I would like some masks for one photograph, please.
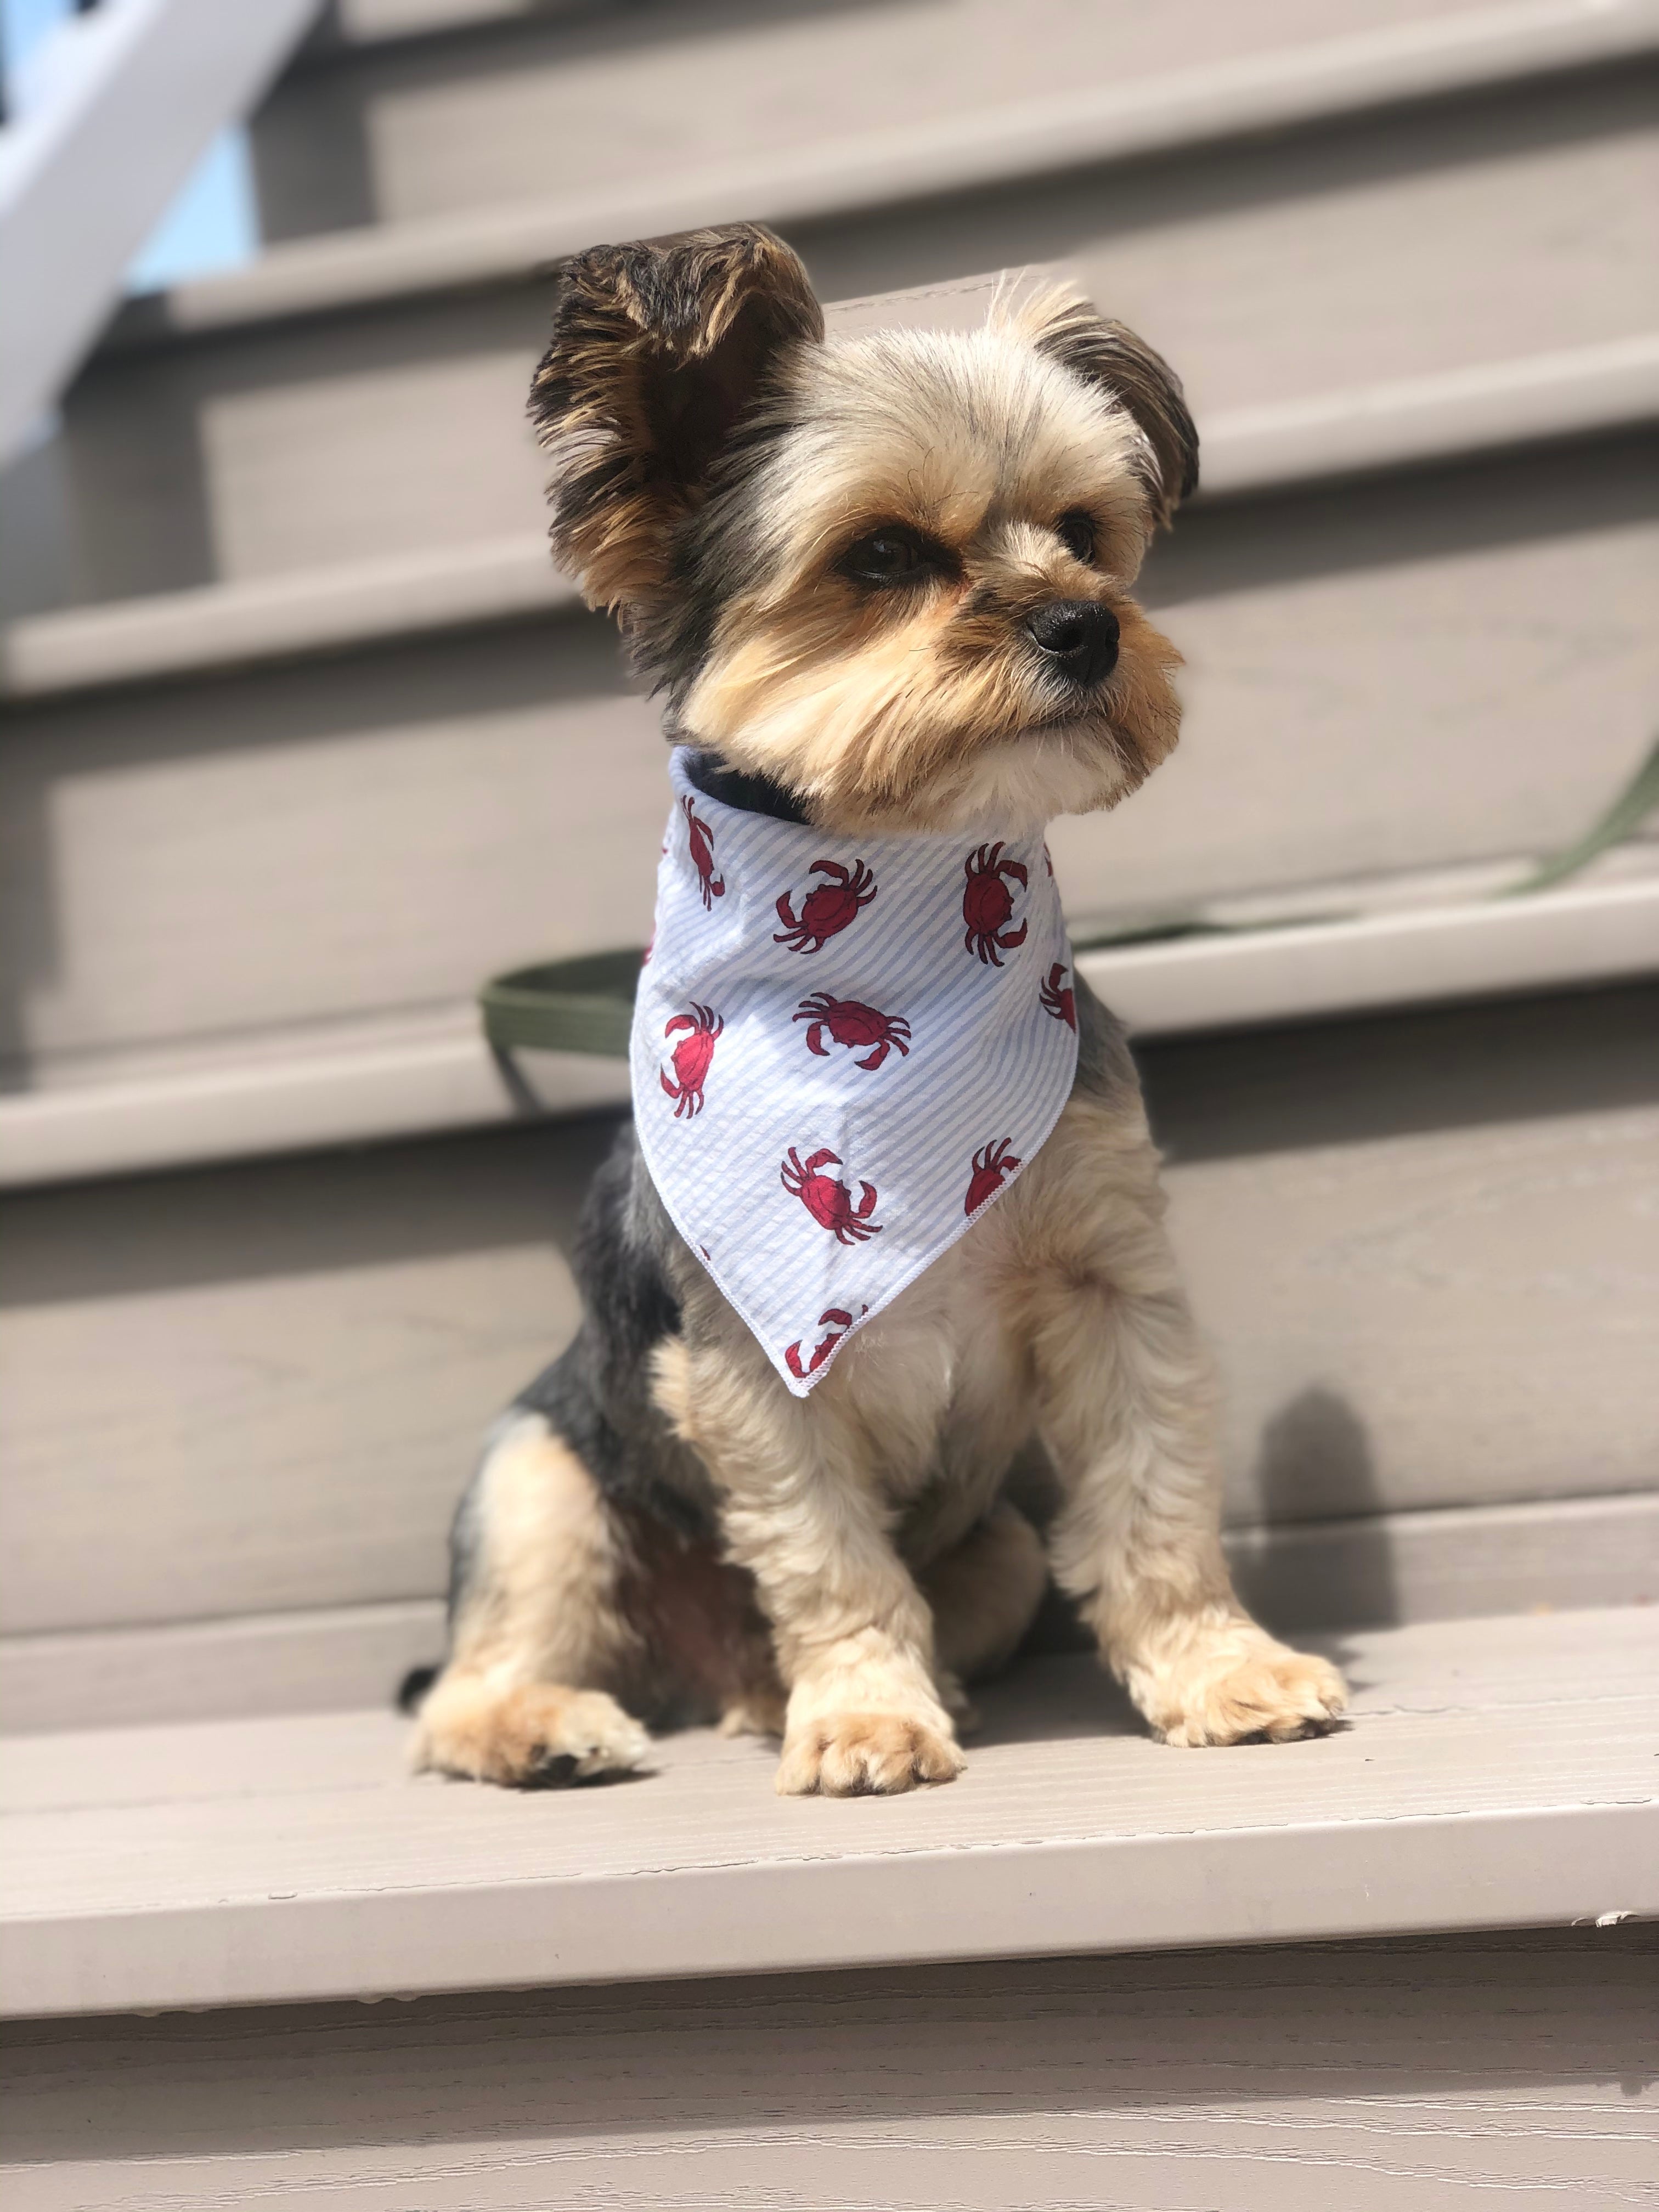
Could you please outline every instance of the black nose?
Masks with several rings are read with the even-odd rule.
[[[1059,600],[1038,608],[1027,618],[1026,629],[1038,646],[1073,682],[1086,685],[1098,682],[1112,670],[1119,655],[1120,625],[1111,610],[1088,600]]]

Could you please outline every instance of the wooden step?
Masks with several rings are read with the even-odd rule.
[[[581,1193],[611,1131],[595,1119],[14,1194],[0,1216],[7,1308],[0,1340],[0,1548],[9,1560],[0,1679],[5,1710],[50,1725],[366,1698],[436,1648],[446,1527],[487,1420],[565,1340],[576,1317],[567,1257]],[[1652,1266],[1655,992],[1648,986],[1265,1030],[1147,1040],[1140,1049],[1185,1276],[1223,1370],[1228,1514],[1245,1585],[1277,1623],[1327,1625],[1656,1597]]]
[[[1480,1620],[1512,1610],[1528,1614],[1659,1604],[1659,1498],[1636,1493],[1348,1516],[1316,1522],[1260,1522],[1231,1528],[1224,1538],[1237,1589],[1255,1616],[1291,1638],[1374,1626]],[[17,1735],[386,1707],[392,1686],[444,1650],[444,1603],[435,1596],[349,1606],[317,1606],[137,1626],[0,1636],[0,1705]],[[1033,1639],[1033,1653],[1082,1648],[1081,1634],[1052,1601]],[[1304,1401],[1306,1434],[1321,1439],[1344,1427],[1328,1390]]]
[[[525,534],[81,607],[15,620],[0,629],[0,699],[18,701],[320,654],[393,639],[475,627],[574,608],[578,593],[550,565],[544,529]],[[1202,482],[1193,505],[1273,495],[1299,485],[1461,461],[1518,447],[1542,446],[1652,423],[1659,416],[1659,333],[1381,384],[1204,419]],[[981,285],[927,288],[922,294],[842,303],[830,311],[832,327],[924,312],[932,322],[976,319],[989,279]]]
[[[67,1182],[594,1110],[628,1102],[626,1061],[573,1053],[519,1051],[504,1061],[485,1042],[477,1004],[465,1001],[426,1013],[286,1026],[185,1048],[112,1050],[31,1065],[32,1088],[0,1091],[0,1188]],[[1574,887],[1513,902],[1493,895],[1523,872],[1521,860],[1413,878],[1306,886],[1212,908],[1246,920],[1255,908],[1355,915],[1082,953],[1078,968],[1139,1039],[1595,985],[1650,975],[1659,964],[1659,844],[1635,842],[1604,857]]]
[[[1350,0],[1337,20],[1315,0],[1261,0],[1250,9],[1189,0],[1150,10],[1111,0],[1080,10],[1061,0],[964,0],[945,28],[933,8],[908,0],[872,9],[785,8],[738,15],[702,0],[663,10],[585,11],[582,17],[424,2],[396,31],[394,12],[351,8],[324,32],[254,120],[253,143],[263,234],[271,240],[573,195],[679,191],[699,163],[757,164],[772,190],[802,158],[848,193],[955,189],[1121,154],[1525,77],[1643,51],[1655,19],[1639,6],[1439,4],[1425,0]]]
[[[355,2212],[546,2212],[550,2203],[601,2203],[623,2212],[740,2212],[831,2200],[841,2212],[1001,2212],[1111,2204],[1121,2212],[1330,2212],[1334,2203],[1364,2212],[1483,2212],[1508,2202],[1540,2212],[1640,2203],[1652,2169],[1655,1929],[1626,1920],[1610,1926],[707,1980],[700,1982],[19,2024],[5,2031],[5,2187],[14,2212],[209,2212],[285,2196]]]
[[[1289,52],[1283,72],[1300,106],[1257,107],[1255,136],[1230,110],[1224,133],[1184,78],[1173,85],[1155,160],[1136,133],[1158,108],[1146,84],[1113,94],[1113,126],[1062,131],[1053,115],[1012,107],[997,130],[975,115],[949,163],[878,161],[865,141],[802,148],[799,176],[731,167],[623,197],[585,186],[561,200],[401,222],[272,249],[252,266],[128,309],[66,403],[59,468],[70,538],[61,591],[70,601],[102,600],[532,534],[540,524],[540,468],[522,417],[524,391],[544,335],[548,289],[534,271],[597,237],[651,234],[732,215],[771,216],[798,240],[827,299],[957,280],[988,266],[1062,260],[1177,362],[1201,412],[1212,415],[1528,357],[1540,348],[1539,301],[1547,301],[1550,349],[1602,346],[1652,331],[1657,319],[1642,220],[1651,158],[1647,76],[1636,46],[1654,39],[1650,0],[1594,11],[1545,8],[1554,57],[1569,14],[1578,34],[1622,40],[1620,64],[1515,85],[1511,66],[1420,82],[1418,104],[1376,110],[1374,56],[1335,87],[1324,46]],[[1437,54],[1465,18],[1458,15],[1424,32]]]
[[[773,1747],[697,1731],[659,1741],[648,1777],[613,1789],[516,1795],[404,1773],[405,1723],[386,1711],[20,1739],[6,1747],[0,2003],[12,2018],[264,2004],[728,1974],[1576,1923],[1659,1914],[1659,1783],[1651,1757],[1659,1668],[1659,1613],[1651,1607],[1485,1620],[1352,1635],[1326,1644],[1353,1678],[1352,1725],[1302,1746],[1185,1753],[1153,1743],[1088,1658],[1030,1662],[984,1696],[984,1725],[959,1784],[892,1801],[780,1800],[772,1794]]]
[[[655,712],[625,687],[610,629],[588,616],[532,613],[514,623],[363,645],[349,655],[16,701],[0,720],[0,854],[12,1082],[33,1087],[107,1056],[209,1050],[325,1024],[424,1020],[466,1001],[483,975],[537,958],[645,941],[665,799]],[[1148,596],[1188,659],[1187,728],[1176,758],[1120,812],[1057,824],[1053,849],[1075,926],[1226,896],[1509,861],[1566,844],[1628,777],[1649,745],[1655,548],[1645,448],[1615,434],[1590,442],[1195,509],[1148,572]]]

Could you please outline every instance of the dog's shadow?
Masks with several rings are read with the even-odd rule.
[[[1344,1670],[1354,1691],[1367,1687],[1366,1659],[1352,1631],[1397,1625],[1403,1611],[1381,1486],[1365,1426],[1344,1397],[1316,1385],[1300,1392],[1265,1424],[1252,1486],[1260,1520],[1230,1546],[1238,1594],[1265,1626],[1288,1641],[1322,1651]],[[1005,1674],[970,1690],[979,1722],[967,1739],[975,1745],[1009,1744],[1147,1735],[1146,1725],[1093,1656],[1093,1641],[1069,1601],[1051,1585],[1014,1662]],[[1040,1450],[1028,1446],[1011,1475],[1010,1494],[1037,1527],[1045,1529],[1059,1504],[1058,1482]]]
[[[1146,1736],[1147,1728],[1121,1691],[1092,1657],[1080,1652],[1074,1656],[1037,1655],[1018,1657],[1002,1676],[975,1686],[969,1693],[977,1717],[976,1724],[963,1730],[964,1742],[971,1748],[1121,1736]]]

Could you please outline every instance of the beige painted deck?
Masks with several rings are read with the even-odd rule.
[[[1659,1914],[1659,1607],[1427,1626],[1327,1640],[1355,1681],[1352,1724],[1316,1742],[1186,1753],[1152,1742],[1086,1658],[1030,1662],[984,1698],[984,1731],[959,1784],[894,1800],[780,1801],[771,1790],[772,1747],[696,1731],[662,1742],[654,1774],[595,1790],[513,1794],[404,1774],[404,1724],[386,1711],[34,1738],[7,1747],[1,1850],[8,1874],[0,1939],[0,2004],[9,2014],[112,2012],[1044,1954],[1593,1922],[1608,1913]]]

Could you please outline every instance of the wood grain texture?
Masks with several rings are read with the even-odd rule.
[[[13,2014],[108,2011],[957,1958],[1557,1923],[1613,1911],[1659,1913],[1659,1785],[1651,1752],[1659,1706],[1659,1614],[1652,1607],[1373,1632],[1335,1641],[1356,1690],[1352,1727],[1322,1741],[1189,1756],[1151,1741],[1089,1659],[1032,1661],[989,1692],[966,1778],[951,1788],[893,1800],[779,1800],[769,1787],[775,1748],[696,1730],[658,1744],[655,1771],[623,1788],[520,1795],[403,1772],[404,1723],[379,1712],[18,1740],[6,1755],[0,2003]]]
[[[624,690],[610,631],[592,618],[568,617],[238,677],[20,708],[6,717],[0,755],[0,917],[11,1054],[28,1060],[256,1033],[286,1024],[409,1012],[468,996],[482,975],[524,961],[645,939],[665,802],[655,711]],[[1053,848],[1073,922],[1221,894],[1503,857],[1559,847],[1629,775],[1650,738],[1644,702],[1659,684],[1659,647],[1648,618],[1659,565],[1640,443],[1614,439],[1580,451],[1194,514],[1161,557],[1152,593],[1189,660],[1190,717],[1176,757],[1120,813],[1058,823]]]
[[[0,1425],[9,1474],[0,1503],[8,1632],[17,1635],[428,1598],[441,1589],[444,1531],[486,1422],[563,1340],[575,1319],[566,1252],[576,1207],[607,1125],[537,1128],[15,1197],[8,1202]],[[1158,1129],[1172,1152],[1173,1219],[1193,1295],[1229,1382],[1230,1510],[1237,1521],[1285,1522],[1654,1488],[1652,1373],[1652,994],[1641,989],[1263,1036],[1153,1045],[1144,1053]],[[1356,1545],[1346,1588],[1382,1619],[1414,1584],[1369,1542]],[[1540,1557],[1528,1535],[1530,1565],[1502,1589],[1530,1603]],[[1447,1603],[1468,1551],[1429,1583]]]
[[[1109,2204],[1117,2212],[1461,2212],[1525,2206],[1540,2212],[1626,2211],[1654,2201],[1656,1966],[1653,1930],[1630,1925],[1595,1931],[1048,1961],[685,1985],[14,2027],[5,2035],[6,2196],[15,2212],[185,2212],[291,2196],[344,2212],[466,2212],[599,2203],[645,2212],[837,2207],[837,2212],[1059,2212]]]

